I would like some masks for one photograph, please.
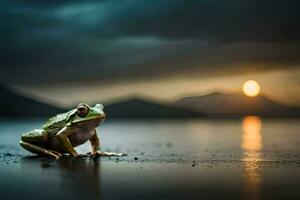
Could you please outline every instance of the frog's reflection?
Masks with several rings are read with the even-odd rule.
[[[49,193],[56,197],[71,199],[101,199],[101,178],[100,180],[101,172],[101,160],[93,160],[89,158],[63,158],[59,160],[55,161],[55,160],[43,157],[32,156],[23,159],[23,165],[30,165],[32,169],[35,169],[36,173],[44,177],[42,178],[49,180],[41,182],[41,184],[45,184],[45,190]]]
[[[74,190],[81,193],[80,196],[81,196],[87,199],[100,199],[100,178],[101,172],[100,168],[101,162],[100,160],[94,161],[91,159],[67,159],[63,160],[63,159],[58,162],[58,165],[61,169],[62,175],[69,176],[70,183],[64,181],[60,182],[64,184],[66,188],[72,185],[71,190]],[[69,191],[70,193],[73,191]]]
[[[262,138],[261,132],[262,122],[260,118],[256,116],[248,116],[243,119],[242,123],[243,133],[241,147],[243,150],[243,162],[245,181],[245,199],[257,200],[260,199],[261,176],[259,163],[261,160]]]

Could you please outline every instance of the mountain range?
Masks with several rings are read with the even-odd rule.
[[[207,116],[218,117],[234,117],[248,115],[256,115],[266,117],[291,117],[300,116],[300,108],[293,108],[282,105],[274,101],[263,95],[261,95],[254,97],[249,97],[239,93],[225,94],[216,92],[207,95],[201,96],[196,96],[183,98],[176,101],[173,103],[178,107],[187,108],[197,112],[204,112]]]
[[[164,103],[147,99],[139,98],[134,98],[118,99],[120,101],[104,103],[105,107],[105,111],[109,118],[139,118],[143,119],[168,118],[180,118],[203,117],[238,117],[248,115],[256,115],[266,117],[300,117],[300,108],[293,108],[282,105],[262,95],[255,97],[248,97],[242,94],[232,94],[212,93],[208,95],[188,97],[177,100],[174,102]],[[26,115],[30,116],[39,115],[49,115],[49,116],[67,111],[66,109],[53,106],[30,98],[25,96],[21,93],[17,92],[6,86],[0,85],[0,115],[7,115],[22,116]]]
[[[22,94],[12,90],[12,89],[6,86],[2,85],[0,85],[0,115],[23,116],[25,115],[29,116],[44,115],[52,115],[58,113],[64,112],[66,110],[61,108],[60,108],[44,103],[38,101],[25,96]]]
[[[175,105],[152,101],[140,99],[141,98],[130,98],[132,99],[121,100],[117,102],[105,104],[105,111],[110,118],[184,118],[201,117],[205,116],[199,111],[193,111],[189,109],[176,107]]]

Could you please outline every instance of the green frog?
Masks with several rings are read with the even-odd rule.
[[[51,156],[57,159],[61,158],[66,153],[73,157],[85,156],[77,153],[74,148],[84,143],[89,140],[93,151],[87,155],[94,157],[105,156],[125,156],[126,154],[121,153],[105,152],[101,150],[99,138],[95,129],[104,121],[105,117],[104,108],[102,104],[96,104],[93,108],[84,103],[80,103],[76,108],[65,113],[59,114],[49,119],[44,125],[42,129],[36,129],[24,134],[21,136],[20,145],[27,150],[35,154]]]

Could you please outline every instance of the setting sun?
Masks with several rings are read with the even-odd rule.
[[[249,80],[247,81],[243,84],[242,89],[245,95],[250,96],[248,97],[253,97],[257,96],[260,92],[260,85],[254,80]]]

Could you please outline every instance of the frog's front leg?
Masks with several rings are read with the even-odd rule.
[[[59,142],[61,147],[64,151],[68,153],[72,156],[74,157],[78,157],[79,155],[75,150],[72,145],[69,139],[68,140],[68,136],[74,134],[74,132],[73,128],[69,126],[66,126],[58,132],[56,136],[57,136]]]
[[[126,156],[126,154],[122,153],[106,152],[102,151],[100,146],[100,142],[98,136],[97,137],[97,132],[95,129],[94,133],[95,132],[93,136],[91,137],[90,141],[92,149],[91,157],[92,155],[92,157],[105,156]]]

